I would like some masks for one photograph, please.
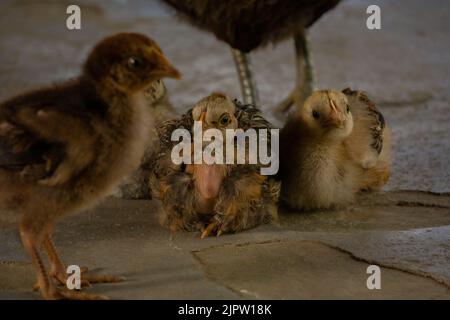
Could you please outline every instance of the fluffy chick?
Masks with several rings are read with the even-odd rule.
[[[24,94],[0,104],[0,204],[3,209],[13,210],[20,216],[20,234],[24,247],[31,257],[37,276],[37,285],[45,299],[67,298],[84,299],[104,298],[100,296],[57,288],[51,280],[56,280],[65,286],[67,276],[65,266],[58,256],[51,239],[51,235],[56,219],[61,216],[88,208],[110,193],[123,177],[131,173],[139,164],[151,134],[153,123],[153,115],[145,100],[145,93],[154,82],[163,77],[179,78],[180,74],[167,60],[156,43],[142,34],[122,33],[107,38],[96,45],[85,62],[82,74],[75,80],[52,87]],[[85,277],[83,281],[98,282],[118,281],[116,277],[105,276]],[[51,272],[47,273],[39,252],[42,245],[50,260]]]
[[[295,112],[288,121],[280,134],[281,145],[280,150],[280,157],[281,167],[280,174],[282,182],[281,193],[281,199],[291,207],[302,210],[319,209],[324,209],[342,206],[352,202],[356,193],[363,190],[379,189],[388,181],[390,169],[390,131],[386,126],[382,115],[364,93],[347,89],[342,92],[331,90],[318,91],[314,93],[305,101],[304,105]]]
[[[149,184],[149,178],[152,173],[153,166],[158,156],[158,149],[153,146],[158,145],[159,139],[157,133],[157,127],[161,125],[164,121],[175,118],[177,114],[170,101],[168,93],[163,80],[159,80],[154,82],[152,86],[146,92],[146,98],[148,105],[152,110],[154,117],[155,128],[153,129],[151,134],[152,138],[142,159],[141,164],[138,169],[123,182],[115,196],[127,199],[152,199],[152,191]]]
[[[252,228],[276,218],[277,214],[276,206],[279,190],[279,184],[266,176],[259,175],[260,165],[244,164],[240,165],[226,164],[191,164],[173,165],[170,156],[172,147],[171,134],[175,128],[184,128],[192,130],[194,121],[202,121],[203,130],[212,128],[219,129],[224,135],[226,129],[272,128],[270,124],[262,117],[259,110],[251,106],[244,106],[219,93],[215,93],[199,101],[194,107],[179,119],[166,122],[160,129],[161,156],[157,162],[155,177],[158,184],[151,189],[159,190],[158,196],[162,201],[164,209],[162,223],[174,231],[181,230],[193,231],[202,230],[202,238],[212,235],[237,232]]]

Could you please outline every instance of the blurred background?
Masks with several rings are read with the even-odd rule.
[[[450,193],[450,108],[449,104],[450,86],[449,80],[450,68],[450,2],[435,0],[425,2],[418,0],[398,1],[344,0],[333,10],[324,15],[310,30],[310,39],[317,80],[317,88],[351,88],[366,91],[379,105],[393,131],[394,139],[394,165],[392,178],[386,189],[391,190],[409,189]],[[74,1],[1,0],[0,8],[0,99],[4,100],[24,90],[76,76],[85,57],[92,46],[104,36],[123,31],[141,32],[153,37],[183,74],[182,81],[167,81],[170,98],[176,108],[181,112],[212,91],[222,91],[234,97],[241,97],[239,84],[229,47],[211,34],[199,30],[179,20],[171,9],[155,0],[80,0],[75,2],[81,7],[81,30],[68,31],[66,27],[66,8]],[[252,53],[255,75],[263,107],[268,117],[278,125],[283,124],[272,116],[273,107],[293,89],[295,80],[295,70],[293,40],[286,40],[275,47],[269,46]],[[366,9],[372,3],[381,7],[382,30],[367,30],[366,25]]]

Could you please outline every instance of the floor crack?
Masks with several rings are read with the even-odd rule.
[[[329,244],[321,241],[312,241],[314,242],[318,242],[332,248],[347,254],[353,259],[357,261],[364,262],[370,264],[378,265],[378,266],[389,269],[407,273],[413,275],[422,277],[430,279],[438,283],[443,285],[449,289],[450,289],[450,282],[446,279],[439,277],[435,276],[435,275],[418,270],[414,270],[406,268],[396,265],[385,263],[381,263],[378,261],[372,259],[360,257],[355,255],[355,254],[348,250],[335,246]]]

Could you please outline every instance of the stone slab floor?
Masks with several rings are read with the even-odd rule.
[[[56,227],[55,240],[66,263],[92,267],[92,271],[123,275],[127,280],[117,284],[97,285],[87,290],[118,299],[313,299],[322,298],[381,299],[450,299],[450,111],[449,107],[450,39],[449,4],[444,1],[379,1],[347,0],[314,26],[310,33],[319,88],[343,88],[348,86],[367,91],[378,103],[393,131],[394,140],[393,174],[390,182],[382,193],[362,195],[356,204],[344,210],[301,214],[282,208],[280,222],[238,234],[200,240],[197,233],[171,233],[160,226],[158,220],[160,205],[155,201],[136,201],[108,198],[98,207],[84,214],[66,218]],[[0,2],[0,99],[5,99],[26,89],[74,76],[91,46],[103,36],[121,31],[143,32],[155,38],[169,57],[185,76],[181,81],[167,83],[172,102],[180,112],[215,89],[223,91],[239,97],[239,88],[229,48],[210,35],[199,31],[175,19],[170,11],[152,0],[105,1],[77,0],[82,9],[82,31],[68,31],[65,27],[66,7],[74,1],[5,1]],[[0,299],[39,299],[39,295],[31,291],[34,275],[28,258],[23,251],[14,221],[3,218],[0,223]],[[292,42],[286,41],[276,46],[259,50],[253,56],[255,71],[264,109],[272,120],[280,124],[270,113],[271,107],[289,93],[294,83],[294,62]],[[370,31],[364,26],[368,4],[379,4],[382,10],[382,30]],[[368,290],[366,269],[371,263],[381,267],[382,290]]]

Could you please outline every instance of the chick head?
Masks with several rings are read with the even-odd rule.
[[[334,90],[322,90],[314,92],[310,97],[309,96],[302,107],[298,111],[298,116],[301,118],[302,122],[312,134],[323,137],[334,139],[342,139],[346,137],[352,132],[353,126],[353,118],[347,98],[342,92]]]
[[[84,72],[88,77],[101,84],[110,85],[119,90],[126,93],[132,93],[142,90],[146,90],[151,86],[153,82],[165,77],[180,79],[181,74],[168,61],[155,41],[141,34],[133,33],[120,33],[106,38],[96,45],[88,57],[84,67]]]
[[[235,114],[236,108],[234,102],[227,96],[221,93],[214,93],[199,101],[194,107],[192,111],[192,116],[195,121],[201,121],[204,130],[212,128],[219,129],[225,136],[225,129],[238,129],[238,122]]]

